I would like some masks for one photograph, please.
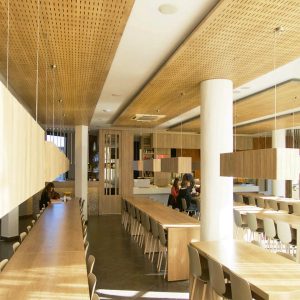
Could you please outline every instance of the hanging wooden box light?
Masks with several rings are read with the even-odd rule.
[[[236,177],[251,178],[264,179],[291,180],[298,179],[300,170],[300,162],[299,149],[285,148],[268,148],[270,149],[265,149],[241,151],[230,153],[222,153],[220,156],[220,175],[228,177]]]
[[[143,162],[143,160],[134,160],[132,166],[133,164],[133,170],[136,171],[144,171]]]
[[[192,158],[190,157],[176,157],[172,158],[162,158],[161,161],[161,172],[165,172],[182,173],[191,173],[192,171]]]
[[[157,172],[161,172],[161,159],[146,159],[148,160],[143,160],[143,165],[144,171],[150,171]]]

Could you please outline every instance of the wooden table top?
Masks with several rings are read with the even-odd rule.
[[[212,258],[219,262],[223,265],[225,272],[232,271],[249,282],[252,290],[264,299],[277,300],[291,300],[300,299],[300,265],[290,260],[270,252],[253,244],[235,240],[230,240],[226,241],[220,241],[198,242],[192,244],[203,256]]]
[[[130,203],[157,221],[161,224],[166,228],[171,227],[199,227],[200,225],[199,221],[181,212],[175,210],[151,199],[143,197],[126,197],[125,199]]]
[[[0,299],[84,299],[89,300],[89,295],[84,248],[82,236],[81,222],[79,210],[79,205],[77,201],[69,201],[66,203],[57,203],[49,205],[36,223],[16,252],[9,261],[2,273],[0,273]]]

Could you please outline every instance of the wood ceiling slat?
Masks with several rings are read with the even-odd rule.
[[[166,118],[144,125],[150,127],[155,126],[199,105],[199,83],[204,80],[215,78],[225,78],[233,80],[235,88],[272,70],[273,64],[274,29],[280,25],[285,28],[285,32],[278,37],[277,44],[276,65],[279,66],[287,63],[297,58],[300,53],[300,2],[296,0],[222,0],[177,50],[166,63],[140,92],[114,122],[115,126],[140,126],[140,124],[129,119],[136,113],[155,114],[158,108],[160,114],[165,114]]]
[[[134,1],[130,0],[113,0],[91,1],[86,0],[72,1],[51,0],[53,1],[40,1],[40,42],[39,65],[39,101],[38,122],[52,124],[52,107],[53,73],[49,66],[53,63],[57,65],[55,85],[55,126],[60,125],[62,121],[62,109],[66,115],[64,123],[69,125],[84,124],[89,124],[127,21]],[[9,63],[9,82],[11,86],[27,105],[35,115],[36,54],[37,42],[37,0],[10,1],[10,40]],[[7,0],[0,0],[0,71],[6,79],[7,8]],[[46,67],[48,71],[48,114],[47,121],[45,120],[46,110]],[[57,100],[63,98],[63,105],[59,105]],[[46,65],[46,56],[48,56],[48,64]]]

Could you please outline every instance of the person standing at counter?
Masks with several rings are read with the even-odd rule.
[[[169,196],[168,202],[168,206],[172,206],[173,209],[177,207],[177,199],[179,191],[179,179],[177,178],[175,178],[173,182],[173,184],[171,190],[171,194]]]

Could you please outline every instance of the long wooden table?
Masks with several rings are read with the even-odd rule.
[[[296,230],[297,234],[297,248],[296,259],[297,263],[300,263],[300,216],[298,216],[286,213],[282,211],[276,211],[268,209],[257,208],[253,206],[250,206],[235,202],[235,204],[234,209],[238,210],[243,214],[250,213],[254,213],[259,221],[264,219],[267,218],[273,219],[275,223],[279,222],[283,222],[288,223],[291,227],[292,228]]]
[[[148,198],[134,197],[126,197],[125,199],[134,206],[145,213],[158,222],[168,231],[168,262],[167,281],[185,280],[189,278],[189,265],[187,244],[192,241],[200,240],[200,225],[199,221],[185,214],[169,208]]]
[[[36,223],[16,252],[9,261],[2,273],[0,273],[0,299],[69,299],[86,300],[90,299],[88,286],[84,247],[83,243],[79,205],[77,201],[72,200],[65,203],[57,203],[49,205]]]
[[[222,264],[225,272],[228,273],[233,272],[246,280],[250,283],[251,290],[262,299],[277,300],[293,300],[300,299],[300,265],[292,261],[263,249],[253,244],[235,240],[230,240],[226,241],[220,241],[198,242],[192,244],[199,252],[203,257],[212,258]],[[204,298],[209,300],[209,297]]]

